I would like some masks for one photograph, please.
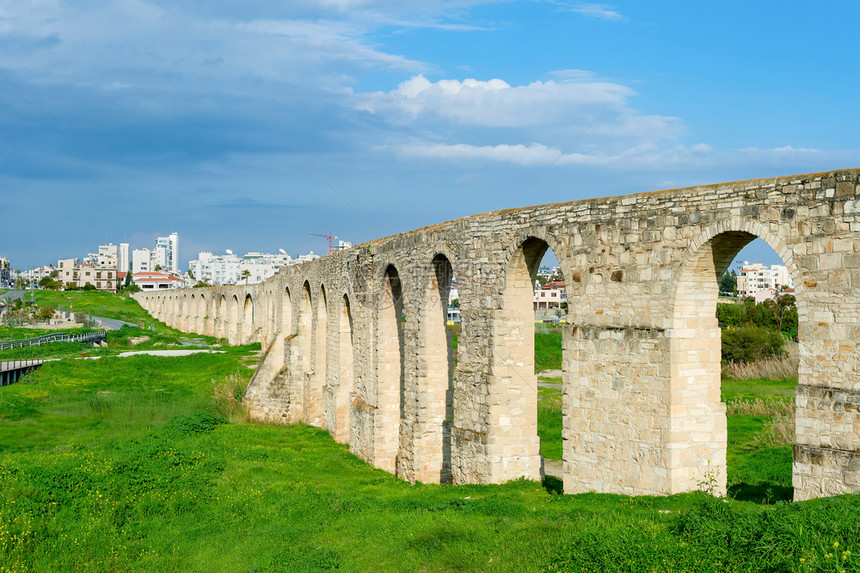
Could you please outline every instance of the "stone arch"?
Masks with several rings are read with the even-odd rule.
[[[376,355],[376,395],[377,407],[375,412],[373,461],[376,466],[393,473],[398,472],[398,460],[401,441],[401,423],[404,413],[405,358],[404,353],[405,341],[402,320],[404,306],[403,301],[404,289],[397,269],[392,263],[385,267],[376,310],[376,335],[374,344]]]
[[[281,319],[281,323],[280,330],[283,336],[288,337],[293,333],[292,314],[293,316],[291,295],[289,286],[285,286],[281,306],[281,311],[280,315]]]
[[[218,306],[218,321],[216,328],[215,336],[219,338],[227,338],[227,295],[222,292]]]
[[[197,305],[197,296],[193,293],[186,296],[186,307],[185,330],[188,331],[196,331]]]
[[[238,294],[234,293],[229,300],[229,313],[226,326],[226,337],[230,344],[240,344],[241,329],[240,331],[241,324],[240,303]]]
[[[535,348],[534,343],[534,282],[540,263],[550,244],[544,239],[528,233],[522,241],[510,249],[502,289],[502,306],[494,323],[491,362],[492,379],[490,403],[494,405],[489,412],[490,429],[494,436],[487,447],[491,458],[500,457],[503,461],[501,470],[492,476],[492,481],[505,481],[522,477],[540,480],[542,472],[542,461],[537,426],[538,383],[534,365]]]
[[[299,385],[301,389],[303,420],[312,425],[316,419],[319,426],[321,396],[313,394],[314,383],[313,379],[314,373],[312,363],[313,337],[313,310],[310,283],[306,280],[303,285],[299,305],[298,328],[297,337],[298,341],[296,363],[298,365],[297,374],[300,378]]]
[[[205,334],[206,324],[206,309],[207,309],[205,297],[205,293],[201,293],[197,298],[197,302],[195,312],[196,317],[195,324],[195,331],[202,334]]]
[[[724,494],[726,490],[726,469],[727,429],[726,406],[721,400],[721,333],[716,316],[719,281],[741,249],[756,238],[761,238],[773,248],[782,259],[797,288],[795,292],[799,315],[803,316],[802,282],[791,251],[778,236],[771,233],[766,226],[754,221],[731,219],[710,226],[692,240],[673,276],[670,295],[670,336],[669,426],[667,452],[671,475],[669,487],[671,493],[694,490],[707,475],[716,475],[716,493]],[[801,342],[801,360],[803,360],[803,346]]]
[[[338,360],[335,385],[334,407],[335,411],[335,422],[332,430],[335,440],[341,443],[350,443],[352,436],[351,395],[354,389],[354,369],[355,347],[353,318],[350,303],[349,295],[345,293],[342,297],[338,325]]]
[[[275,285],[278,284],[274,282],[264,294],[265,306],[266,311],[264,324],[265,326],[265,342],[264,346],[270,345],[279,331],[277,327],[278,316],[276,307],[278,302],[276,296]]]
[[[255,302],[251,294],[247,293],[244,299],[242,320],[241,321],[241,332],[240,343],[245,344],[252,342],[254,330],[255,316]]]
[[[420,436],[415,445],[415,480],[429,482],[451,482],[452,431],[453,413],[453,357],[451,341],[452,334],[447,327],[447,313],[451,283],[454,274],[452,264],[445,254],[436,254],[430,263],[427,274],[425,298],[420,310],[419,355],[418,359],[420,403],[422,407],[419,412]]]
[[[328,347],[327,341],[328,319],[328,308],[325,285],[320,285],[314,316],[314,335],[313,346],[314,346],[312,387],[311,392],[312,396],[320,396],[320,418],[313,424],[322,427],[329,427],[326,421],[333,421],[334,414],[333,391],[329,384],[327,355]]]

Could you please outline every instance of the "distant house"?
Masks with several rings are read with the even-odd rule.
[[[73,259],[60,259],[57,266],[58,279],[63,285],[81,288],[90,285],[101,291],[115,292],[118,288],[116,265],[103,266],[97,263],[80,263]]]
[[[157,271],[144,271],[132,274],[132,283],[138,286],[143,290],[160,290],[182,288],[184,284],[184,279],[169,273]]]
[[[562,304],[567,302],[565,281],[561,280],[557,280],[548,282],[534,290],[534,310],[544,310],[561,308]]]

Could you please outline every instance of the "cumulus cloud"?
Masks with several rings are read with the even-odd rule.
[[[620,110],[626,107],[626,101],[634,93],[628,87],[615,83],[588,78],[572,79],[561,81],[538,81],[522,86],[512,86],[502,79],[479,80],[473,79],[444,79],[433,83],[421,74],[400,83],[393,91],[357,94],[357,107],[371,113],[383,115],[394,121],[408,122],[423,116],[443,118],[459,125],[476,125],[498,127],[519,127],[545,123],[569,121],[571,116],[606,108]]]
[[[407,156],[451,160],[472,160],[502,162],[518,165],[547,165],[553,162],[560,165],[631,166],[637,165],[676,164],[693,160],[707,151],[702,145],[684,146],[677,143],[684,131],[683,123],[676,117],[640,113],[631,103],[636,92],[622,84],[602,79],[587,71],[565,70],[551,74],[556,79],[515,86],[501,79],[443,79],[434,82],[422,75],[413,76],[388,92],[356,94],[356,107],[404,130],[401,141],[391,140],[385,146]]]

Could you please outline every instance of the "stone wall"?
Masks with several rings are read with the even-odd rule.
[[[760,236],[778,252],[794,280],[800,318],[800,358],[794,471],[795,499],[860,491],[860,250],[860,170],[849,170],[731,183],[500,211],[460,219],[378,240],[292,267],[258,285],[137,294],[139,302],[157,318],[183,330],[227,338],[233,344],[260,340],[267,353],[244,395],[255,419],[287,423],[304,421],[327,429],[358,456],[405,479],[431,482],[496,483],[520,477],[539,479],[542,470],[536,421],[537,385],[533,369],[532,277],[547,247],[554,251],[566,279],[569,309],[563,335],[564,491],[666,494],[696,489],[707,475],[718,475],[718,491],[725,488],[726,414],[720,399],[720,334],[715,318],[718,279],[744,244]],[[463,319],[455,367],[444,326],[450,274],[458,280]]]

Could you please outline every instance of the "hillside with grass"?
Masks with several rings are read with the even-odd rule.
[[[59,358],[0,391],[0,571],[201,571],[309,572],[322,571],[643,571],[735,572],[748,571],[860,571],[860,495],[795,503],[780,502],[779,485],[785,478],[780,448],[767,440],[773,420],[789,413],[779,404],[791,402],[794,380],[723,382],[723,396],[729,401],[730,483],[765,488],[722,500],[700,493],[661,497],[632,497],[601,494],[561,495],[559,480],[520,481],[498,486],[409,484],[361,461],[324,431],[304,425],[274,426],[250,424],[239,398],[260,356],[259,345],[226,348],[213,339],[174,332],[159,325],[155,330],[125,329],[110,334],[107,348],[88,350],[102,358],[82,361],[78,349],[59,347],[44,351]],[[550,378],[541,389],[541,433],[548,431],[544,414],[557,412],[560,457],[560,384]],[[136,349],[182,349],[225,351],[173,357],[117,354]],[[548,354],[542,364],[558,366]]]

